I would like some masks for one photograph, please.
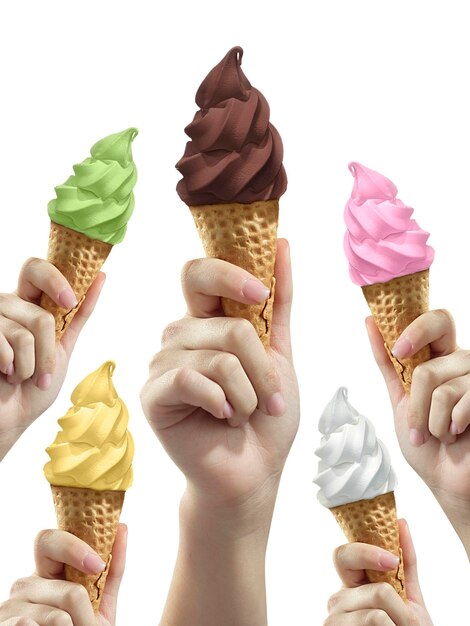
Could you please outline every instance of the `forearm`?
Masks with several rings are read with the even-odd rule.
[[[265,555],[275,498],[275,492],[268,504],[246,503],[242,509],[235,507],[215,510],[200,501],[189,489],[183,497],[180,510],[180,544],[175,570],[162,620],[160,626],[241,626],[264,626],[267,622],[265,579]],[[248,512],[246,507],[251,507],[252,511]]]
[[[467,499],[454,497],[450,498],[448,495],[437,489],[432,489],[433,493],[460,539],[466,551],[467,555],[470,561],[470,503]]]
[[[16,442],[20,438],[24,431],[24,428],[17,428],[15,429],[11,429],[4,433],[0,433],[0,463],[6,455]]]

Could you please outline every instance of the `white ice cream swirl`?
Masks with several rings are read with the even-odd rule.
[[[390,456],[385,446],[376,436],[374,427],[369,419],[359,414],[348,401],[348,393],[346,388],[340,387],[325,409],[319,421],[319,429],[323,436],[319,447],[314,453],[319,457],[318,474],[313,480],[320,488],[318,495],[319,502],[328,508],[365,499],[369,499],[393,491],[396,485],[396,477],[391,465]]]

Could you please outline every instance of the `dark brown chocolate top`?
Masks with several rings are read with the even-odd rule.
[[[282,163],[283,147],[279,133],[269,121],[269,106],[265,98],[257,89],[253,88],[241,69],[242,47],[233,47],[218,65],[211,70],[198,89],[196,96],[196,102],[200,109],[185,130],[191,141],[187,142],[184,154],[176,166],[183,177],[177,185],[177,191],[181,199],[190,206],[231,202],[250,203],[254,201],[279,198],[286,191],[287,177]]]

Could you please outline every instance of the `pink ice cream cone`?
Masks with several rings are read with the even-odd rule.
[[[345,220],[347,227],[344,242],[344,250],[349,263],[350,276],[353,282],[361,287],[382,337],[387,351],[407,394],[410,392],[413,372],[418,365],[430,358],[430,348],[426,346],[410,358],[396,359],[390,351],[406,327],[415,319],[429,309],[429,269],[434,257],[434,250],[426,243],[429,236],[412,218],[413,210],[396,197],[397,189],[392,182],[380,174],[358,163],[351,163],[349,167],[355,179],[352,194],[345,208]]]

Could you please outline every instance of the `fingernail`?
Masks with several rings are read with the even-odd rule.
[[[225,419],[229,419],[233,416],[234,412],[233,408],[232,407],[228,401],[225,401],[223,409],[223,416]]]
[[[37,383],[37,387],[41,390],[48,390],[51,385],[52,379],[52,375],[48,373],[44,374],[43,374],[38,378]]]
[[[269,399],[267,403],[267,409],[270,415],[275,417],[279,417],[284,414],[286,409],[286,405],[283,396],[280,392],[276,392],[276,393],[272,395]]]
[[[450,425],[449,431],[451,435],[456,436],[460,434],[460,430],[458,426],[455,422],[452,421]]]
[[[77,299],[73,292],[70,289],[66,288],[59,294],[58,299],[61,305],[62,306],[67,309],[71,309],[76,307],[78,303]]]
[[[264,284],[257,280],[253,279],[247,279],[242,287],[242,293],[246,299],[250,300],[256,303],[260,303],[264,301],[269,297],[270,291]]]
[[[84,568],[88,570],[88,572],[92,573],[96,573],[101,572],[106,568],[106,564],[97,554],[89,552],[83,559],[83,564]]]
[[[6,375],[8,376],[12,376],[14,373],[14,365],[12,362],[7,368],[5,372]]]
[[[392,355],[397,358],[403,358],[411,354],[412,348],[412,344],[405,338],[400,338],[393,347],[391,351]]]
[[[379,566],[385,568],[390,569],[395,569],[398,565],[400,560],[398,556],[387,552],[383,552],[379,557],[378,562]]]
[[[409,436],[410,442],[412,446],[417,447],[421,446],[424,442],[425,440],[423,435],[419,430],[412,428],[409,432]]]

